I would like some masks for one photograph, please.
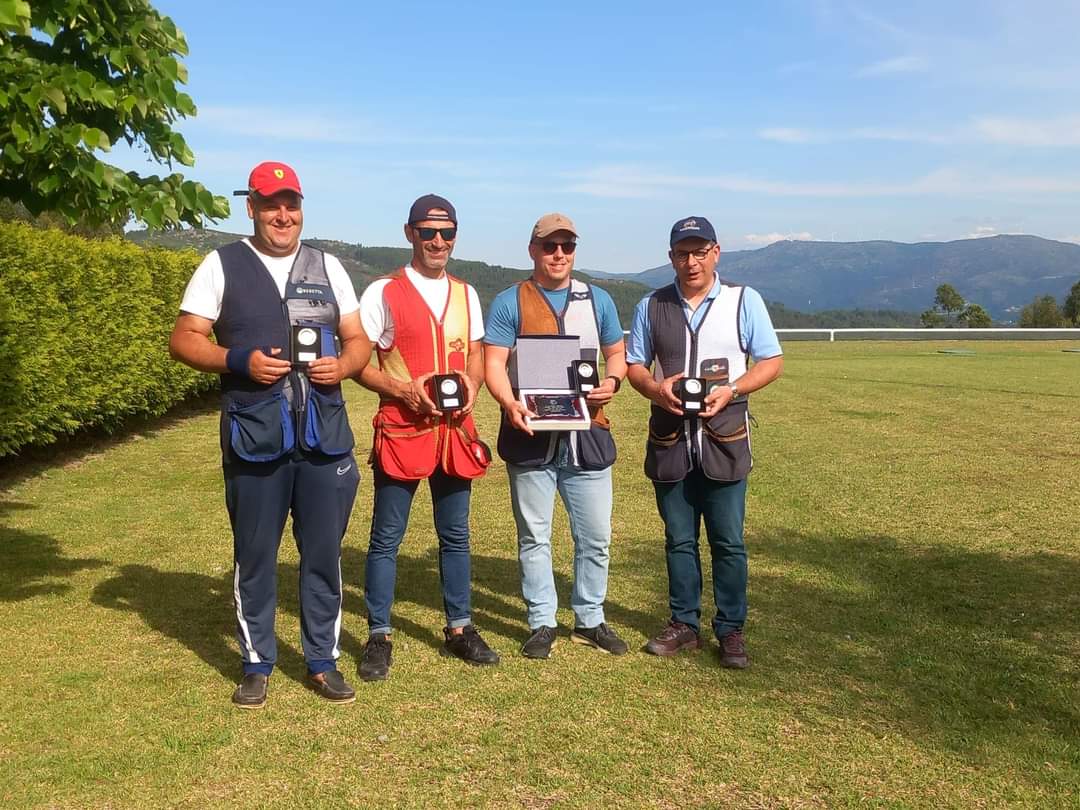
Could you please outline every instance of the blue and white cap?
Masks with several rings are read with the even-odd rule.
[[[691,216],[676,221],[671,230],[670,239],[670,247],[674,247],[679,242],[689,238],[697,238],[712,242],[718,241],[713,226],[706,218],[698,216]]]

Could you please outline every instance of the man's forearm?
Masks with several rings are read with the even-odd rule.
[[[395,399],[401,399],[401,383],[388,375],[375,364],[369,362],[355,378],[360,385],[382,396]]]
[[[783,355],[755,362],[747,372],[735,381],[739,390],[740,395],[748,394],[763,388],[780,376],[783,366]]]
[[[169,346],[170,354],[174,359],[202,372],[222,374],[229,372],[226,362],[227,349],[214,343],[201,333],[190,331],[176,332],[171,336]]]
[[[371,354],[371,344],[365,337],[359,336],[343,341],[342,351],[338,359],[341,366],[341,373],[342,379],[355,378],[369,365]]]
[[[653,401],[659,391],[659,386],[654,379],[651,371],[645,366],[641,364],[632,363],[628,365],[627,374],[627,378],[633,388],[648,400]]]

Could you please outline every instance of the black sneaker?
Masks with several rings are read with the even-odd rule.
[[[444,628],[445,643],[440,649],[442,656],[452,656],[474,665],[493,665],[499,663],[499,655],[485,643],[474,625],[465,625],[461,634],[452,634],[450,627]]]
[[[237,707],[248,709],[259,709],[265,705],[267,694],[268,674],[251,672],[245,674],[232,696],[232,701]]]
[[[358,673],[363,681],[374,681],[387,679],[391,664],[392,650],[392,644],[389,635],[381,633],[372,633],[365,644]]]
[[[557,642],[555,627],[542,626],[533,631],[520,650],[525,657],[533,659],[547,659]]]
[[[348,685],[339,671],[335,669],[321,673],[317,675],[307,674],[306,685],[319,695],[330,702],[338,704],[345,704],[354,702],[356,697],[355,691]]]
[[[584,628],[576,627],[571,634],[571,640],[575,643],[591,646],[613,655],[624,655],[628,650],[627,644],[612,630],[604,622],[593,628]]]

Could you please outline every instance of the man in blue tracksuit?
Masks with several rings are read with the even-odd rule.
[[[254,224],[254,236],[212,251],[196,270],[185,293],[169,344],[172,357],[196,369],[221,375],[222,400],[221,437],[226,501],[234,538],[234,598],[244,677],[231,698],[241,708],[260,708],[265,704],[268,678],[276,661],[275,618],[277,551],[289,511],[300,556],[299,590],[301,637],[310,688],[333,703],[350,703],[356,695],[336,668],[342,611],[341,546],[360,478],[339,383],[361,372],[371,351],[360,326],[359,305],[349,277],[337,258],[300,243],[303,197],[296,173],[283,163],[264,162],[249,176],[247,210]]]

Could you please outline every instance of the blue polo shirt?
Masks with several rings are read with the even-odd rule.
[[[520,319],[518,304],[518,287],[514,285],[498,294],[489,308],[485,328],[484,343],[511,349],[515,345]],[[609,293],[599,287],[589,284],[593,296],[594,310],[597,316],[600,344],[605,347],[616,343],[623,339],[623,333],[616,307]],[[554,290],[548,290],[537,285],[556,312],[562,312],[565,308],[570,287]]]
[[[740,339],[754,361],[762,360],[781,355],[782,350],[763,299],[757,291],[745,286],[740,306]],[[649,301],[654,293],[649,293],[640,301],[635,310],[631,329],[627,344],[627,363],[649,365],[654,357],[648,313]],[[712,287],[697,309],[692,311],[680,291],[684,312],[692,329],[696,329],[707,310],[705,303],[719,294],[721,286],[720,278],[716,276]]]

